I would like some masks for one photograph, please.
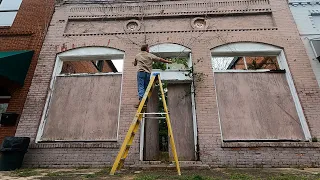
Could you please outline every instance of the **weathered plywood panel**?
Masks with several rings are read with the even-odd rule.
[[[55,87],[51,101],[42,138],[43,141],[54,140],[80,141],[91,140],[115,140],[117,137],[118,122],[121,86],[121,75],[109,75],[107,76],[93,76],[71,77],[57,77],[55,84]]]
[[[284,73],[215,73],[215,78],[220,118],[222,128],[223,140],[277,140],[282,139],[291,140],[304,139],[304,137],[300,123],[289,87]]]
[[[144,160],[152,161],[153,160],[159,160],[159,152],[160,154],[159,147],[159,124],[158,119],[149,119],[145,118],[145,132],[144,136],[145,140],[144,147]],[[159,98],[158,97],[158,89],[154,88],[152,95],[148,102],[147,107],[147,112],[150,113],[154,112],[158,113]],[[156,117],[160,117],[157,115],[146,115],[146,117]]]
[[[195,160],[195,150],[193,124],[191,93],[190,92],[191,88],[190,84],[168,84],[168,105],[170,112],[170,116],[173,132],[174,138],[179,160]],[[174,157],[173,156],[170,149],[170,157]]]

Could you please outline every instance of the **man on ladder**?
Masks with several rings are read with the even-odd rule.
[[[171,61],[168,61],[151,54],[147,51],[149,51],[148,44],[141,47],[142,52],[137,55],[134,62],[135,66],[139,65],[138,78],[138,82],[139,102],[137,111],[135,115],[127,133],[112,167],[111,172],[110,170],[110,175],[114,175],[116,170],[120,170],[124,164],[124,162],[129,153],[129,150],[133,143],[134,137],[138,130],[143,118],[145,114],[164,114],[166,119],[168,130],[168,135],[170,140],[170,144],[172,148],[173,155],[177,170],[179,176],[181,174],[180,167],[176,150],[172,129],[168,110],[167,105],[165,98],[164,90],[159,73],[153,73],[150,79],[150,75],[152,70],[152,61],[158,61],[166,63],[171,63]],[[164,109],[164,113],[145,113],[143,109],[144,105],[148,97],[151,97],[152,90],[156,82],[159,84],[160,91]]]
[[[150,76],[152,71],[152,65],[154,61],[162,62],[171,64],[172,62],[156,56],[150,53],[149,52],[149,48],[147,44],[141,46],[141,52],[136,55],[134,62],[133,61],[134,66],[138,66],[137,78],[138,90],[139,101],[135,106],[137,109],[139,105],[148,85],[150,80]]]

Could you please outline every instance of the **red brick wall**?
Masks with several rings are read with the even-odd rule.
[[[21,114],[24,106],[34,73],[37,64],[38,58],[42,45],[47,29],[53,13],[54,7],[54,0],[23,0],[14,22],[12,26],[8,28],[0,28],[0,51],[25,50],[35,50],[23,87],[16,89],[10,89],[11,95],[11,99],[7,111],[10,112],[15,112]],[[0,144],[5,136],[15,136],[16,127],[5,127],[1,126],[0,129]]]

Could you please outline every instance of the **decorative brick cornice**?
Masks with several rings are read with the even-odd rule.
[[[120,33],[93,33],[75,34],[70,33],[68,34],[64,34],[63,36],[67,37],[72,36],[94,36],[113,35],[122,35],[141,34],[152,34],[171,33],[176,33],[201,32],[225,32],[250,31],[274,31],[279,29],[277,28],[272,27],[268,28],[256,28],[238,29],[216,29],[198,30],[194,30],[176,31],[163,31],[145,32],[138,32],[124,33],[126,32]]]
[[[102,148],[113,149],[117,149],[121,146],[116,142],[57,142],[53,143],[36,143],[30,144],[29,148],[32,149],[44,149],[61,148]]]
[[[229,16],[244,15],[265,14],[271,14],[272,12],[271,8],[255,8],[251,9],[243,9],[223,10],[201,11],[190,11],[180,12],[160,13],[162,12],[154,13],[147,13],[123,14],[101,15],[79,15],[69,16],[68,19],[71,20],[96,20],[109,18],[114,19],[125,19],[138,18],[143,16],[145,18],[143,19],[164,18],[168,18],[172,17],[177,18],[182,17],[184,18],[188,16],[205,16],[203,15],[210,16]]]
[[[227,1],[205,2],[194,2],[188,3],[184,2],[184,3],[180,2],[158,3],[160,2],[147,3],[143,1],[144,4],[132,5],[125,5],[121,4],[121,6],[118,5],[113,2],[105,2],[107,4],[107,5],[100,7],[75,7],[70,9],[71,12],[99,12],[97,11],[106,12],[113,12],[136,11],[156,10],[173,9],[196,8],[214,8],[219,7],[236,6],[236,7],[240,6],[265,5],[269,5],[269,0],[238,0],[234,1]],[[78,4],[81,2],[76,0],[72,0],[74,1],[67,1],[64,3],[73,4]],[[103,4],[104,2],[104,1],[97,1],[94,3],[99,4]],[[81,0],[82,3],[86,1],[82,1]],[[93,3],[91,0],[91,4]]]

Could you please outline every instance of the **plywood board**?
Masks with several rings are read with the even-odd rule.
[[[144,160],[150,161],[159,160],[159,152],[160,154],[159,147],[159,119],[148,119],[148,117],[160,117],[157,115],[146,115],[145,124],[145,132],[144,136],[145,140],[144,145]],[[158,89],[154,87],[151,98],[148,100],[147,109],[147,113],[154,113],[154,112],[158,113],[159,100],[158,95]]]
[[[216,90],[218,101],[220,120],[222,128],[223,140],[299,140],[304,139],[303,133],[292,96],[284,73],[258,73],[215,73]]]
[[[108,75],[104,76],[95,76],[61,77],[57,77],[54,88],[53,96],[52,96],[42,138],[43,141],[63,140],[70,141],[110,140],[116,140],[117,136],[119,109],[120,102],[121,80],[122,75]]]
[[[186,161],[195,160],[195,151],[193,123],[191,93],[191,84],[168,84],[168,105],[170,113],[170,117],[173,131],[174,138],[179,159]],[[170,149],[170,155],[171,159],[173,157]]]

